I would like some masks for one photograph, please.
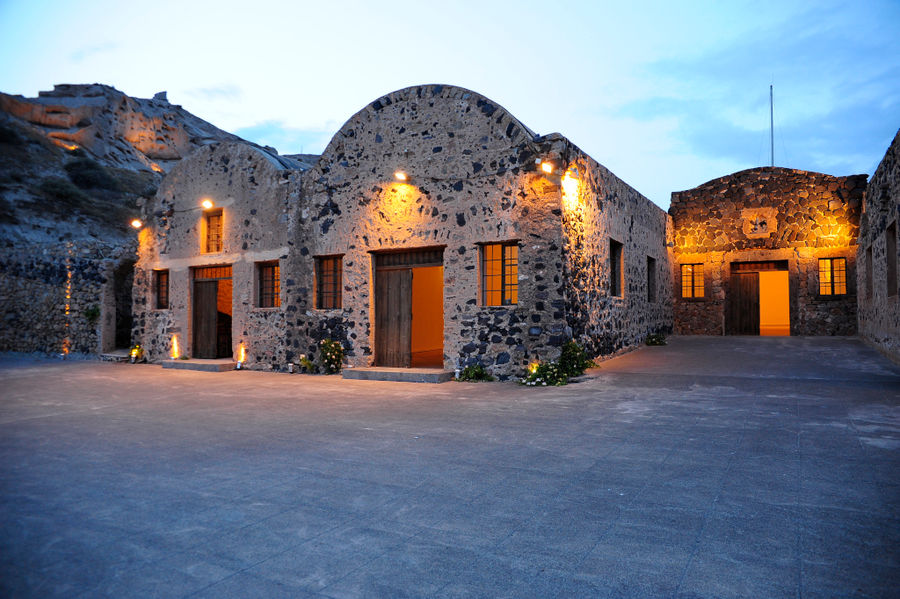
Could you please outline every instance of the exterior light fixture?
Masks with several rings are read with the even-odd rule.
[[[214,204],[212,200],[207,198],[201,201],[201,205],[204,210],[208,210],[214,207]]]
[[[131,226],[136,229],[140,229],[143,227],[143,223],[140,219],[134,218],[130,223]]]
[[[403,182],[407,182],[409,179],[409,177],[406,172],[400,170],[396,171],[395,170],[394,176],[396,180]]]
[[[552,174],[554,171],[554,164],[549,161],[541,161],[541,169],[544,173],[548,174]]]

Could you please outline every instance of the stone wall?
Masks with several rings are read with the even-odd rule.
[[[895,230],[900,227],[900,131],[898,131],[867,187],[864,213],[861,218],[858,251],[858,267],[857,278],[859,291],[859,331],[861,336],[873,344],[895,360],[900,362],[900,297],[897,287],[889,291],[887,271],[887,241],[888,227],[896,222]],[[869,254],[871,257],[871,283],[867,277]],[[900,242],[894,246],[900,249]]]
[[[145,208],[145,221],[148,225],[140,234],[140,259],[135,268],[134,336],[143,343],[148,361],[159,361],[172,355],[173,336],[178,341],[180,354],[189,356],[193,353],[191,291],[191,268],[199,266],[232,265],[232,336],[233,354],[236,358],[243,343],[249,368],[281,369],[288,360],[285,341],[285,307],[257,308],[256,262],[279,261],[281,268],[281,298],[290,294],[295,280],[284,272],[295,218],[299,213],[299,171],[287,168],[292,163],[245,144],[223,143],[202,148],[178,164],[165,179],[156,196]],[[224,211],[223,246],[221,252],[207,253],[202,252],[204,211],[199,203],[207,198]],[[169,308],[157,309],[154,304],[153,270],[169,270]]]
[[[115,295],[113,273],[116,267],[133,259],[135,246],[106,244],[100,241],[67,242],[51,247],[45,244],[23,245],[3,248],[0,257],[0,351],[41,352],[54,354],[77,353],[96,353],[115,348]]]
[[[666,243],[669,218],[666,213],[591,158],[561,138],[564,144],[556,150],[564,155],[561,162],[570,166],[562,176],[561,182],[564,231],[565,235],[564,254],[567,322],[572,335],[592,356],[608,355],[641,344],[649,333],[672,333],[672,302],[671,255]],[[623,290],[618,296],[611,293],[610,239],[623,244]],[[649,273],[648,257],[653,259],[655,273]],[[652,283],[655,293],[651,298],[648,287]],[[555,151],[548,147],[545,154]]]
[[[674,229],[674,315],[676,332],[683,334],[726,334],[726,306],[729,295],[731,263],[787,260],[789,272],[791,335],[852,335],[856,333],[856,241],[859,230],[859,215],[867,175],[842,177],[775,167],[763,167],[743,171],[719,178],[691,190],[673,193],[670,211]],[[847,258],[847,295],[823,296],[818,294],[818,258]],[[704,263],[705,298],[685,300],[680,293],[681,277],[680,264]]]

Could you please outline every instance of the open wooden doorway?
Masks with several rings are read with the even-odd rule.
[[[443,368],[443,247],[376,253],[375,256],[375,360],[377,366],[422,368],[426,367]]]
[[[726,315],[726,333],[734,335],[760,335],[765,336],[790,335],[788,266],[787,261],[754,262],[732,263]]]
[[[194,358],[214,359],[232,357],[232,339],[231,335],[232,313],[232,292],[231,265],[219,266],[199,267],[192,269],[193,281],[193,299],[192,303],[193,319],[193,341],[192,354]]]

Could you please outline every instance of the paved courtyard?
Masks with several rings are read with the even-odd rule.
[[[674,338],[667,347],[645,348],[603,364],[584,381],[561,388],[530,389],[507,383],[422,385],[242,371],[221,374],[163,370],[158,366],[33,360],[6,356],[0,364],[0,597],[476,597],[898,597],[900,577],[900,370],[853,338]]]

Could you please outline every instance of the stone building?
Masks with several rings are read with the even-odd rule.
[[[148,227],[141,232],[134,295],[134,336],[154,362],[177,351],[195,357],[245,357],[247,367],[281,370],[304,354],[314,358],[321,339],[340,340],[350,366],[430,366],[450,369],[480,363],[501,377],[520,375],[531,361],[554,359],[567,339],[575,339],[593,355],[609,354],[641,343],[647,334],[672,330],[671,223],[661,210],[559,134],[537,136],[497,104],[473,92],[454,86],[429,85],[405,88],[376,100],[351,117],[317,160],[302,163],[238,144],[225,143],[202,149],[175,166],[145,210]]]
[[[867,175],[842,177],[775,167],[760,167],[718,178],[691,190],[673,193],[669,212],[674,222],[675,331],[680,334],[855,335],[857,331],[856,294],[856,260],[860,213]]]
[[[863,213],[860,220],[860,231],[858,245],[858,263],[860,267],[857,272],[859,307],[859,334],[895,360],[900,362],[900,301],[898,297],[898,250],[898,228],[900,224],[900,131],[898,131],[884,157],[870,180],[867,190]]]

